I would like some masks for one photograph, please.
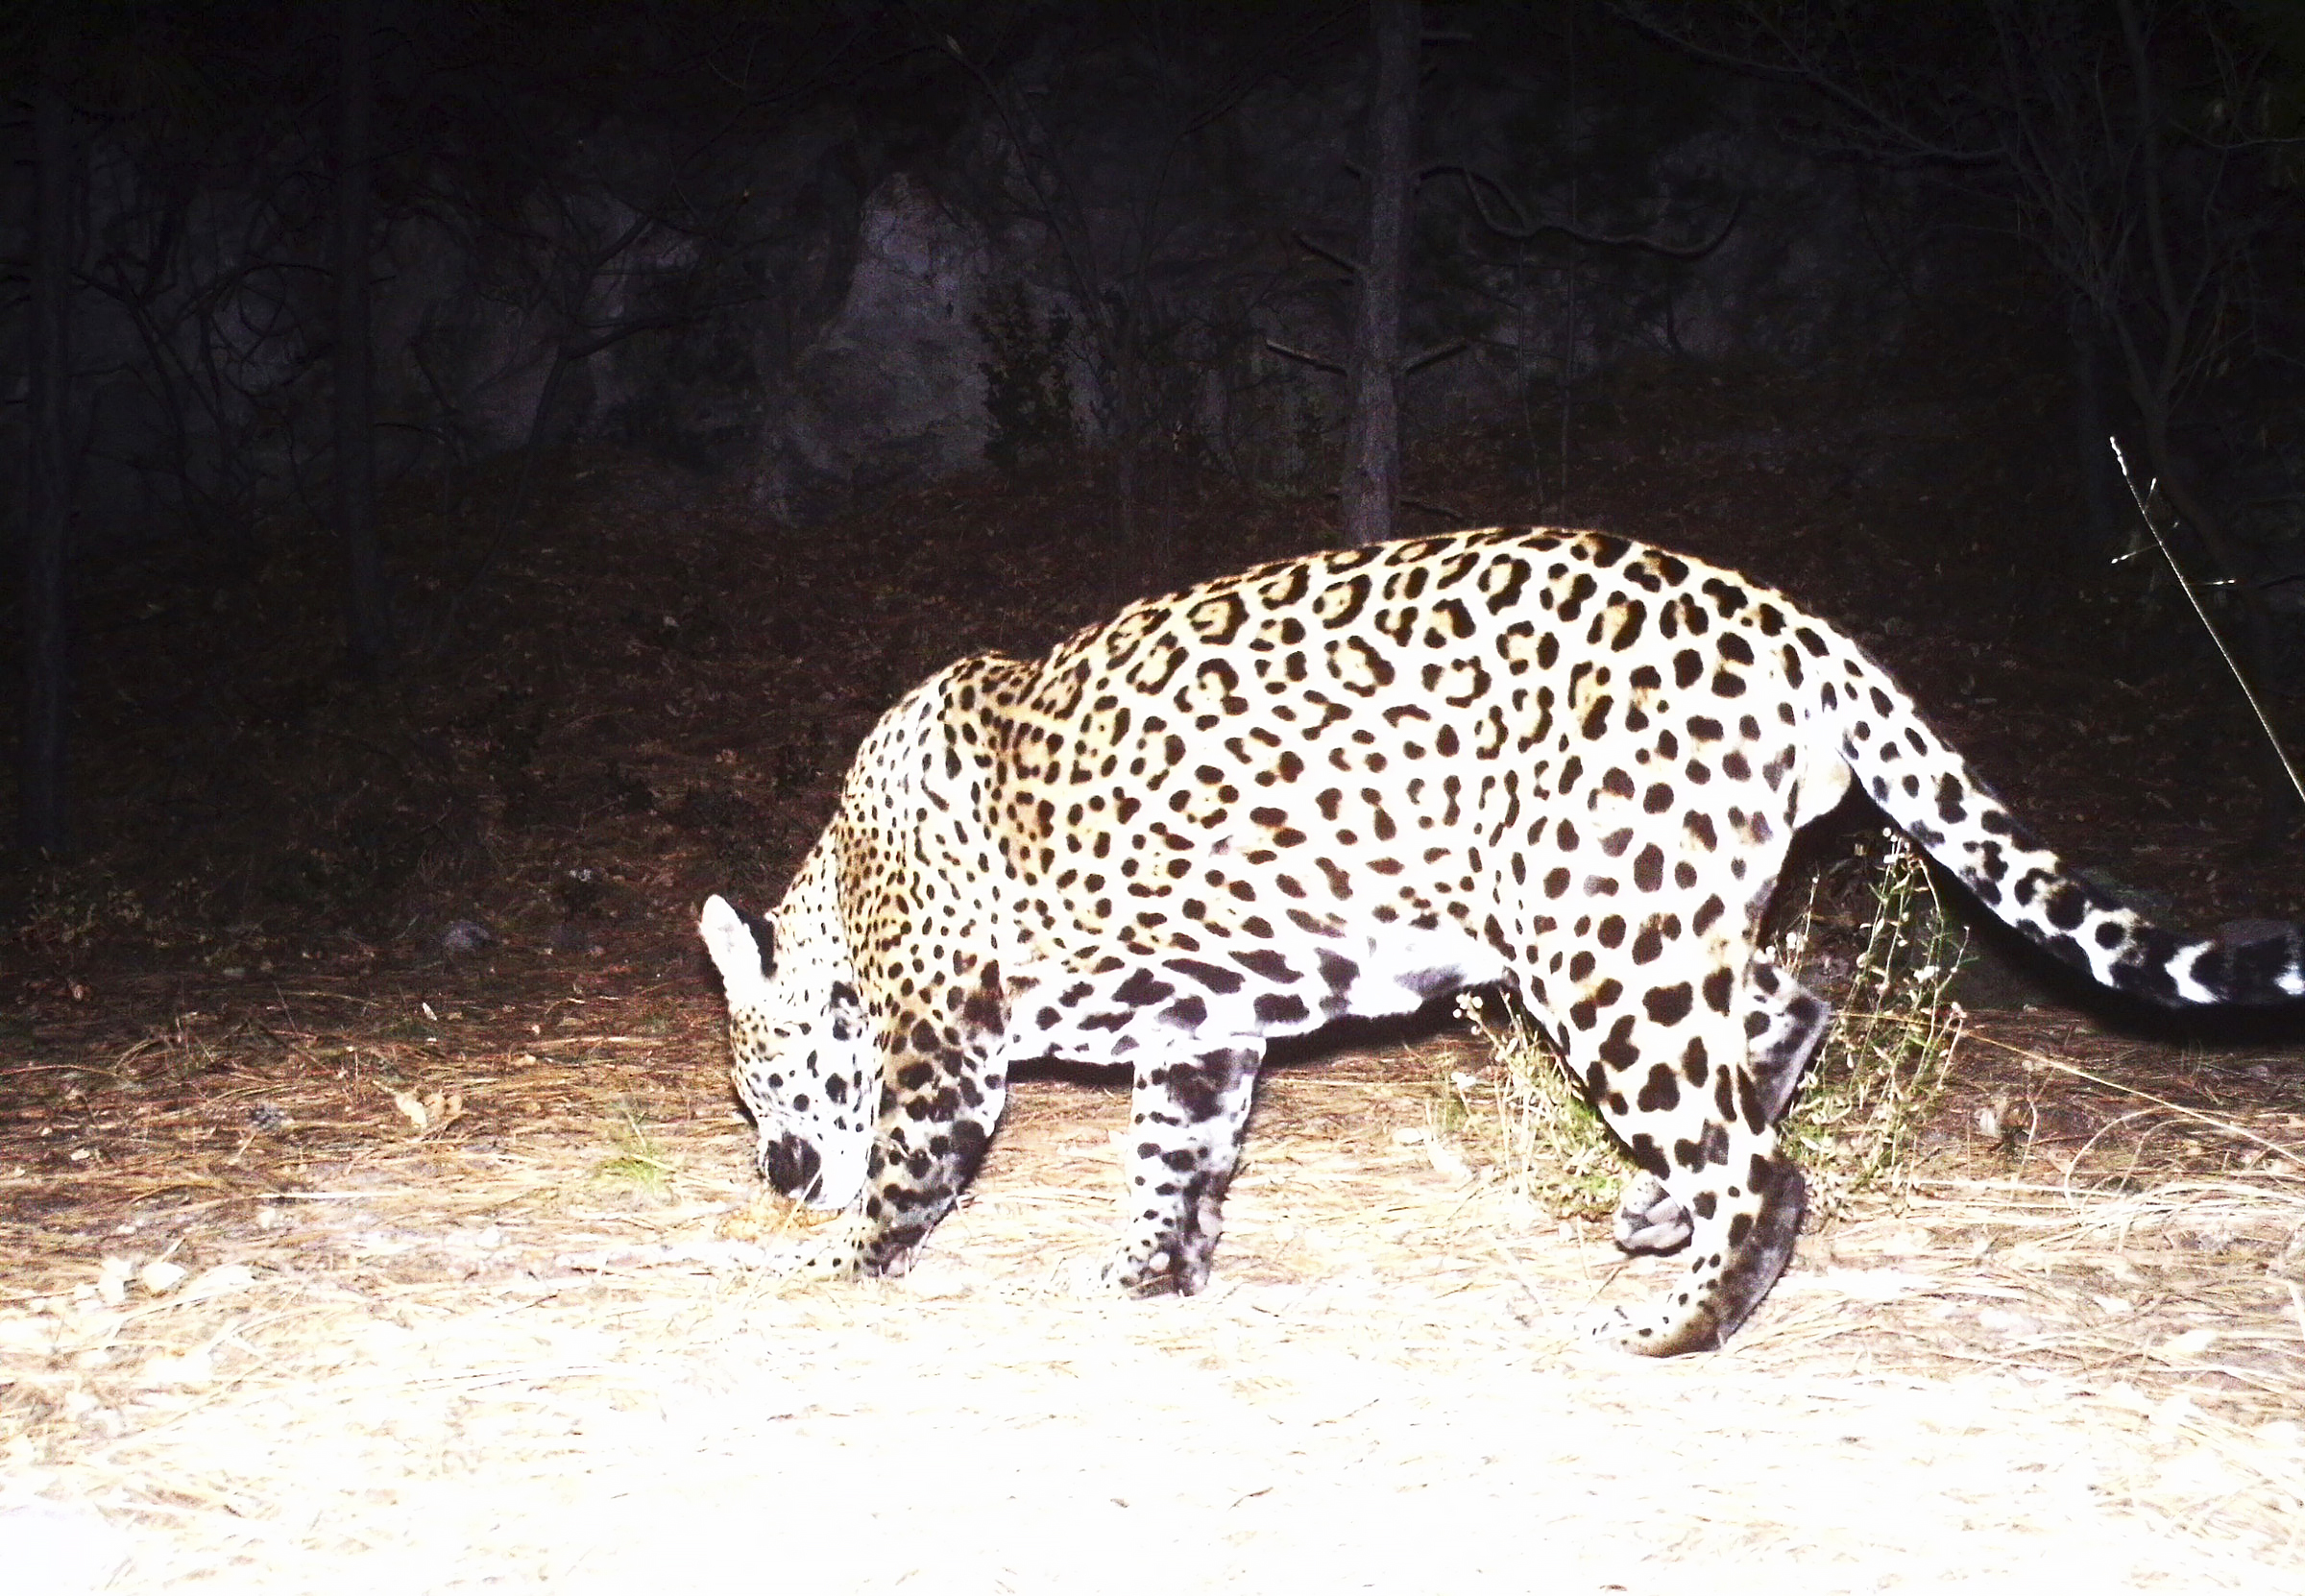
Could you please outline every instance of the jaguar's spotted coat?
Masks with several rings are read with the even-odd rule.
[[[738,1087],[760,1125],[759,1167],[777,1188],[851,1216],[815,1248],[816,1268],[876,1271],[902,1265],[973,1174],[1000,1118],[1011,1066],[1048,1055],[1134,1070],[1129,1221],[1110,1275],[1134,1293],[1202,1286],[1266,1040],[1349,1014],[1392,1014],[1466,984],[1510,982],[1551,1035],[1641,1170],[1619,1219],[1625,1245],[1686,1252],[1686,1270],[1656,1313],[1618,1328],[1626,1346],[1660,1355],[1719,1344],[1763,1296],[1791,1254],[1805,1191],[1775,1129],[1828,1020],[1828,1008],[1755,950],[1755,931],[1794,830],[1835,807],[1852,780],[1989,907],[2063,960],[2113,987],[2167,1004],[2283,1002],[2305,991],[2295,927],[2188,939],[2157,929],[2076,880],[2022,831],[1861,648],[1773,592],[1695,561],[1600,534],[1504,528],[1281,561],[1131,608],[1032,663],[983,655],[944,669],[887,713],[855,759],[838,810],[769,920],[773,949],[716,896],[700,923],[730,1002]]]

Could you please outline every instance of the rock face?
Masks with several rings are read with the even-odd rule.
[[[1325,469],[1344,396],[1335,377],[1273,347],[1342,356],[1349,299],[1335,261],[1351,252],[1361,193],[1347,156],[1362,111],[1361,71],[1351,49],[1267,75],[1211,114],[1079,22],[899,126],[861,101],[801,109],[691,168],[667,166],[671,139],[639,113],[588,129],[506,211],[385,204],[374,252],[378,444],[387,481],[539,443],[620,441],[744,483],[767,520],[803,525],[886,489],[1113,436],[1121,426],[1264,480]],[[1572,217],[1589,230],[1702,238],[1742,200],[1737,227],[1704,259],[1682,262],[1486,230],[1461,185],[1436,177],[1419,197],[1407,321],[1411,347],[1457,351],[1419,371],[1405,387],[1409,434],[1522,413],[1530,399],[1633,354],[1805,360],[1878,340],[1896,316],[1853,176],[1785,151],[1732,87],[1713,85],[1649,133],[1639,105],[1557,111],[1526,72],[1450,69],[1419,134],[1428,157],[1486,174],[1528,219]],[[200,519],[240,524],[327,477],[329,325],[325,216],[282,211],[276,180],[299,159],[283,147],[212,168],[158,232],[163,169],[124,146],[90,155],[89,237],[167,237],[175,254],[139,293],[79,294],[74,333],[83,371],[110,372],[79,396],[88,428],[80,520],[89,546]],[[106,243],[105,281],[137,281],[133,251]],[[0,254],[21,245],[22,206],[0,206]],[[11,447],[21,405],[0,405],[0,448]],[[1214,49],[1198,66],[1207,88],[1225,80]],[[22,335],[0,316],[0,353]]]
[[[982,460],[988,437],[983,374],[986,351],[977,322],[995,266],[982,230],[917,178],[898,172],[867,197],[859,219],[855,262],[838,306],[766,386],[743,469],[764,510],[786,521],[804,521],[874,489],[914,483],[962,470]]]

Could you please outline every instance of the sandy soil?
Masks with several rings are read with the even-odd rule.
[[[1191,1300],[1115,1302],[1082,1290],[1108,1233],[1123,1093],[1061,1080],[1026,1081],[976,1194],[903,1280],[798,1288],[708,1262],[579,1269],[619,1256],[712,1255],[714,1228],[746,1195],[744,1128],[717,1102],[652,1124],[643,1155],[579,1134],[385,1142],[274,1200],[142,1205],[106,1248],[119,1263],[0,1312],[0,1364],[12,1391],[0,1543],[14,1592],[93,1590],[85,1566],[119,1565],[112,1591],[376,1592],[730,1588],[951,1592],[1306,1590],[1857,1591],[2016,1588],[2292,1591],[2305,1585],[2305,1430],[2279,1406],[2305,1330],[2279,1277],[2141,1235],[2092,1251],[2077,1210],[2046,1248],[2038,1213],[1999,1225],[1975,1194],[1852,1221],[1806,1240],[1797,1267],[1729,1350],[1660,1365],[1585,1348],[1573,1325],[1592,1305],[1652,1289],[1603,1244],[1544,1220],[1430,1132],[1430,1080],[1463,1044],[1446,1040],[1271,1075],[1211,1292]],[[2187,1336],[2183,1279],[2222,1270],[2215,1327]],[[203,1268],[180,1282],[142,1268],[197,1228]],[[2074,1360],[2072,1338],[2120,1322],[2122,1356]],[[2260,1379],[2201,1378],[2248,1342]],[[2262,1286],[2262,1314],[2229,1308],[2241,1272]],[[47,1540],[62,1546],[46,1584],[28,1558]]]

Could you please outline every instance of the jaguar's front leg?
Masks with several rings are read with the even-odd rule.
[[[944,1070],[919,1065],[920,1076],[908,1069],[886,1091],[854,1225],[861,1273],[901,1273],[931,1230],[950,1211],[982,1163],[1006,1103],[1007,1080],[1004,1067],[984,1068],[956,1057]]]
[[[1205,1285],[1222,1227],[1222,1203],[1234,1172],[1264,1051],[1261,1042],[1249,1041],[1191,1057],[1140,1065],[1134,1081],[1128,1150],[1126,1159],[1128,1220],[1120,1251],[1106,1270],[1107,1279],[1131,1294],[1150,1295],[1171,1291],[1192,1295]]]

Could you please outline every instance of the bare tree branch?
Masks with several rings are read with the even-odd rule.
[[[1308,252],[1327,260],[1347,273],[1348,277],[1358,278],[1365,269],[1361,263],[1301,232],[1292,232],[1292,240]]]
[[[1454,356],[1471,347],[1471,340],[1460,338],[1426,350],[1406,357],[1400,363],[1400,373],[1406,375]]]
[[[1519,200],[1490,177],[1463,164],[1447,163],[1427,167],[1422,176],[1457,175],[1463,182],[1468,196],[1484,227],[1500,236],[1521,242],[1547,233],[1559,233],[1584,244],[1601,247],[1631,247],[1672,259],[1686,260],[1701,258],[1717,249],[1733,230],[1748,200],[1741,193],[1727,215],[1710,236],[1689,244],[1670,244],[1643,232],[1599,233],[1556,217],[1530,221]],[[1513,219],[1508,221],[1492,209],[1483,190],[1492,192],[1513,210]]]
[[[1780,17],[1809,15],[1808,8],[1739,4],[1733,12],[1766,49],[1735,49],[1706,41],[1694,29],[1668,25],[1658,17],[1656,5],[1640,0],[1611,0],[1610,11],[1654,41],[1699,60],[1749,76],[1801,85],[1815,89],[1892,148],[1912,157],[1957,166],[1984,166],[2002,159],[2003,151],[1991,141],[1961,142],[1925,132],[1917,121],[1862,89],[1833,52],[1784,26]],[[1711,17],[1733,9],[1708,5],[1687,10]]]
[[[1338,362],[1278,342],[1269,338],[1263,341],[1265,348],[1291,360],[1341,376],[1346,375],[1346,367]]]

